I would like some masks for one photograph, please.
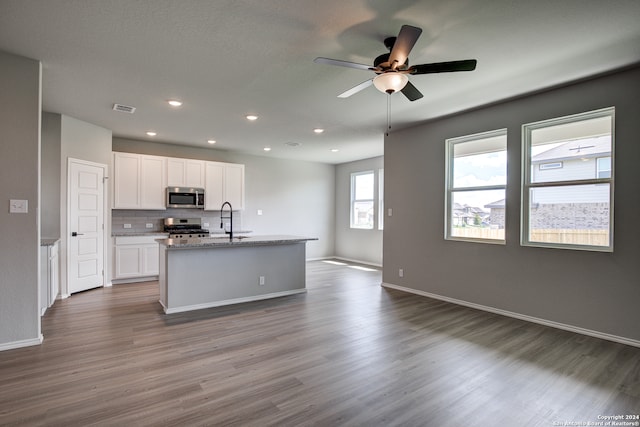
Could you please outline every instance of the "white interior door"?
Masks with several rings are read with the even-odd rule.
[[[69,165],[69,196],[68,277],[68,289],[70,294],[76,292],[103,286],[104,280],[104,167],[79,162],[71,161]]]

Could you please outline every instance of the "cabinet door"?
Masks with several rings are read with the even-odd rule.
[[[117,209],[136,209],[140,208],[140,184],[139,180],[140,172],[140,156],[135,154],[123,153],[114,153],[113,207]]]
[[[159,244],[153,244],[142,247],[143,263],[143,269],[142,274],[145,276],[154,276],[159,275]]]
[[[224,179],[224,194],[225,200],[230,202],[232,205],[234,210],[244,210],[244,165],[238,164],[225,164]]]
[[[216,162],[206,162],[205,167],[205,210],[219,210],[224,202],[224,164]]]
[[[174,158],[167,158],[167,186],[174,187],[180,187],[185,186],[185,173],[186,163],[184,159]]]
[[[185,163],[186,163],[185,172],[185,183],[187,187],[204,188],[205,184],[205,162],[197,160],[191,160],[187,159]]]
[[[114,274],[114,279],[141,276],[143,269],[142,265],[143,260],[141,247],[136,245],[116,245],[114,252],[114,265],[115,269]]]
[[[57,243],[50,248],[49,270],[49,282],[48,299],[49,297],[48,305],[49,307],[53,305],[58,295],[59,291],[59,284],[58,245]]]
[[[165,200],[166,178],[166,158],[155,156],[141,156],[140,194],[141,194],[140,209],[166,209]]]

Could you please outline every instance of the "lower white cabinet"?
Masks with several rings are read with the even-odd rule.
[[[59,275],[58,252],[58,242],[53,243],[53,244],[41,246],[40,253],[41,272],[40,293],[40,310],[42,316],[47,309],[52,306],[59,292]]]
[[[113,258],[114,272],[113,279],[117,280],[124,279],[129,279],[124,281],[132,282],[138,279],[157,277],[159,273],[159,245],[154,239],[166,237],[166,235],[152,235],[148,236],[118,236],[114,238],[113,253]]]

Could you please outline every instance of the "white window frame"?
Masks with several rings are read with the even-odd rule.
[[[376,201],[375,197],[376,193],[376,184],[375,180],[376,178],[374,170],[363,171],[355,172],[351,173],[350,188],[350,219],[349,221],[351,229],[368,230],[372,230],[375,228],[376,220]],[[354,204],[357,202],[372,202],[372,207],[374,216],[371,227],[365,227],[359,226],[354,223]],[[356,199],[355,183],[357,177],[364,175],[373,175],[373,184],[374,188],[372,189],[373,199]]]
[[[378,210],[377,208],[378,216],[378,220],[377,222],[378,226],[378,230],[384,230],[384,169],[378,169],[378,179],[377,181],[378,185],[378,189],[377,193],[378,197]]]
[[[613,252],[614,193],[614,155],[615,139],[614,135],[615,113],[615,107],[611,107],[602,109],[522,125],[522,160],[521,217],[521,245],[525,246],[606,252]],[[536,188],[589,185],[609,183],[609,244],[605,246],[530,241],[530,190]],[[579,122],[603,117],[610,117],[611,121],[611,176],[607,178],[600,178],[588,179],[557,181],[531,182],[531,163],[532,131],[548,127]]]
[[[454,149],[455,145],[485,139],[507,136],[507,128],[453,138],[446,139],[445,184],[445,240],[449,240],[495,244],[506,244],[506,219],[506,184],[471,187],[454,188]],[[485,191],[488,190],[505,190],[505,238],[501,239],[470,238],[470,237],[455,236],[452,234],[453,194],[457,192],[476,191]]]

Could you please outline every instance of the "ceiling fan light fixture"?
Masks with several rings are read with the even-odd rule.
[[[389,95],[401,90],[405,87],[409,80],[407,75],[403,73],[395,72],[386,72],[376,76],[373,80],[373,84],[378,90]]]

